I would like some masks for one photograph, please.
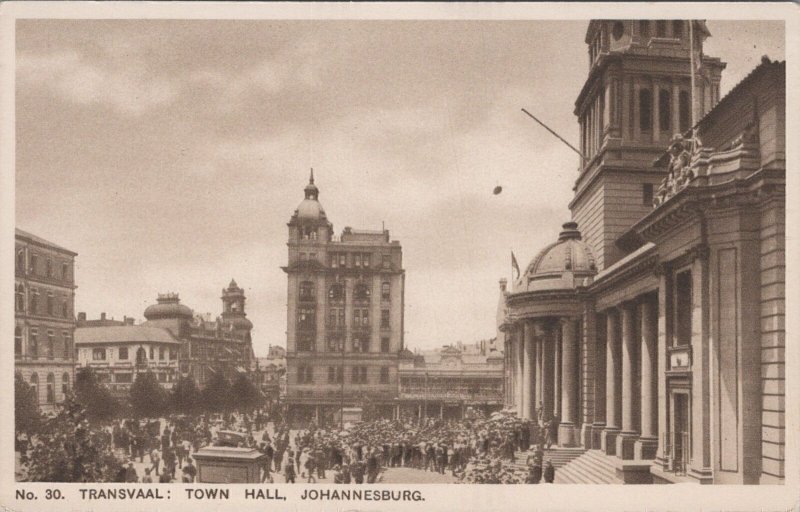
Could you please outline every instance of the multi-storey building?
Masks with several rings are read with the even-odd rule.
[[[271,410],[282,403],[282,395],[281,382],[285,380],[286,368],[286,362],[285,351],[282,347],[274,346],[269,346],[268,357],[259,357],[255,358],[252,366],[251,366],[253,381],[256,386],[263,395],[267,409]]]
[[[179,378],[179,354],[181,342],[172,335],[168,329],[123,323],[119,325],[92,325],[96,323],[104,324],[111,321],[87,321],[88,326],[79,326],[75,331],[76,364],[78,368],[90,367],[99,379],[112,393],[126,397],[138,373],[152,373],[163,389],[171,389]]]
[[[36,391],[41,410],[49,413],[54,412],[57,404],[63,400],[74,379],[74,353],[73,344],[75,324],[74,309],[75,282],[74,277],[74,260],[76,253],[17,228],[15,240],[15,321],[14,344],[15,369]]]
[[[312,170],[310,181],[305,188],[305,197],[289,221],[288,265],[283,268],[288,278],[287,368],[287,403],[289,412],[295,420],[330,421],[341,407],[359,407],[387,417],[397,414],[398,355],[403,347],[403,321],[404,275],[401,245],[396,241],[390,241],[389,231],[363,231],[346,227],[339,238],[333,236],[333,228],[320,204]]]
[[[785,63],[766,59],[720,100],[719,96],[720,60],[702,56],[703,41],[709,34],[703,22],[680,20],[592,20],[587,32],[590,60],[589,75],[576,103],[585,155],[570,204],[575,222],[566,223],[557,241],[541,250],[510,287],[502,280],[499,313],[510,369],[506,400],[522,417],[558,418],[560,446],[582,446],[612,460],[625,482],[692,481],[703,483],[782,483],[784,479],[785,407],[784,365],[785,329]],[[691,86],[691,61],[695,62],[694,95]]]
[[[446,419],[462,419],[471,410],[487,415],[503,407],[503,368],[504,356],[500,350],[494,350],[494,339],[471,346],[457,345],[444,347],[440,349],[420,352],[402,357],[399,365],[401,417],[417,419],[430,417]]]

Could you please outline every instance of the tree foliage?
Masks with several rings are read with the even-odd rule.
[[[246,375],[240,374],[231,388],[231,397],[233,401],[233,405],[241,409],[247,409],[255,407],[261,403],[262,397],[258,390],[249,378]]]
[[[181,377],[174,387],[170,396],[170,401],[172,406],[175,411],[185,414],[192,414],[200,411],[202,403],[199,389],[194,379],[190,376],[186,377]]]
[[[203,405],[206,410],[212,412],[227,411],[231,409],[234,405],[231,400],[231,388],[227,380],[221,373],[215,373],[211,378],[204,388],[201,393]]]
[[[107,420],[116,416],[120,411],[120,404],[103,385],[99,383],[96,375],[92,369],[88,367],[82,367],[77,371],[75,383],[75,402],[86,409],[85,413],[88,419],[93,421],[98,420]]]
[[[65,400],[57,416],[43,424],[39,434],[34,438],[33,446],[26,464],[26,480],[42,482],[113,482],[123,467],[124,460],[114,453],[110,434],[89,420],[88,410],[70,395]]]
[[[159,384],[154,373],[146,372],[137,374],[136,378],[129,391],[129,397],[132,415],[140,418],[145,417],[149,418],[158,417],[166,411],[167,394]]]
[[[29,435],[38,431],[41,425],[42,417],[38,405],[38,400],[36,394],[36,390],[26,382],[20,373],[15,373],[15,429],[17,433],[25,433]]]

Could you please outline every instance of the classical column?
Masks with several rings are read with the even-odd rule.
[[[524,370],[524,356],[523,352],[524,342],[524,337],[518,324],[515,329],[516,365],[516,382],[515,399],[516,409],[518,417],[522,417],[523,411],[523,406],[524,384],[523,380]]]
[[[641,434],[635,445],[635,459],[648,460],[655,458],[658,445],[658,429],[657,384],[657,326],[658,318],[657,307],[653,299],[644,299],[639,306],[639,312],[641,336],[641,361],[640,368],[641,386],[640,391],[641,401],[640,414]]]
[[[554,346],[554,360],[553,364],[554,370],[553,393],[554,397],[553,404],[553,416],[560,420],[561,416],[561,398],[562,388],[561,383],[562,379],[561,362],[562,343],[563,339],[562,324],[560,320],[555,329]]]
[[[531,418],[531,395],[533,378],[532,365],[533,331],[533,324],[529,321],[525,321],[523,324],[522,354],[523,358],[522,401],[522,407],[520,417],[525,418]]]
[[[561,420],[558,437],[559,445],[567,447],[578,445],[575,427],[576,417],[577,391],[578,377],[576,373],[577,369],[577,336],[575,320],[571,318],[566,318],[561,320],[561,356],[562,360],[561,375],[562,379],[561,412]]]
[[[543,343],[543,355],[542,362],[543,388],[542,393],[543,411],[543,420],[548,421],[553,417],[554,403],[554,354],[555,330],[556,326],[551,324],[547,326],[546,334]]]
[[[635,305],[631,303],[625,303],[622,307],[622,413],[622,430],[617,438],[616,456],[622,459],[629,460],[634,458],[634,443],[638,436],[636,425],[636,388],[638,383],[637,378],[637,349],[638,341],[636,337],[636,322]]]
[[[595,337],[592,341],[595,347],[595,373],[593,385],[594,385],[594,421],[592,425],[592,442],[590,447],[596,449],[600,449],[602,432],[607,424],[605,423],[606,413],[606,320],[605,315],[596,315],[597,323],[595,330]]]
[[[543,327],[542,332],[537,338],[535,344],[535,375],[536,383],[534,397],[535,406],[534,409],[534,416],[538,419],[538,414],[541,408],[543,410],[543,381],[542,377],[543,373],[542,369],[543,355],[544,334],[546,331],[546,327],[541,324],[539,325]]]
[[[619,433],[620,419],[620,412],[619,405],[621,381],[619,377],[620,365],[619,313],[617,309],[612,308],[607,311],[606,318],[606,415],[605,428],[601,437],[601,449],[608,455],[616,455],[616,438]]]

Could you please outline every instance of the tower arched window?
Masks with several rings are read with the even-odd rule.
[[[650,132],[652,125],[652,95],[650,89],[644,88],[639,90],[639,118],[640,130],[644,132]]]
[[[35,359],[38,358],[38,331],[35,327],[29,330],[29,344],[28,342],[29,352],[30,356]]]
[[[54,358],[54,350],[55,346],[54,337],[54,331],[47,331],[47,357],[51,359]]]
[[[314,289],[314,283],[311,281],[302,281],[300,284],[299,293],[299,297],[301,301],[314,301],[315,296]]]
[[[29,313],[33,315],[38,314],[38,307],[39,291],[35,288],[30,289],[29,303],[30,301],[29,308]]]
[[[339,301],[344,300],[344,289],[343,285],[339,283],[335,283],[329,288],[328,292],[328,296],[330,300],[335,301]]]
[[[64,372],[62,376],[62,394],[66,395],[68,393],[70,385],[70,377],[69,373]]]
[[[356,300],[365,301],[369,300],[370,296],[370,289],[366,284],[360,283],[355,286],[354,291],[354,299]]]
[[[672,104],[671,99],[671,91],[662,88],[659,92],[659,127],[662,132],[668,132],[671,128],[672,109],[671,108]]]
[[[33,373],[30,377],[30,384],[33,389],[37,404],[39,403],[39,382],[38,375],[37,373]]]
[[[53,316],[54,312],[54,296],[53,292],[48,292],[47,294],[46,305],[46,309],[47,313],[49,316]]]
[[[22,328],[18,326],[15,327],[14,342],[14,352],[15,356],[22,356]]]
[[[679,94],[679,114],[680,132],[684,133],[690,129],[691,117],[691,103],[689,91],[681,91]]]
[[[136,356],[136,363],[139,364],[146,364],[147,360],[147,355],[145,350],[142,346],[137,349]]]

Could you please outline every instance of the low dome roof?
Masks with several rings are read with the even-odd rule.
[[[157,303],[147,307],[144,313],[145,318],[148,320],[177,318],[193,319],[193,311],[188,307],[180,303],[178,294],[171,294],[160,294],[157,299]]]
[[[248,319],[242,316],[238,316],[240,317],[235,317],[230,319],[226,321],[228,324],[232,325],[234,329],[239,330],[252,330],[253,326],[252,322]]]
[[[301,220],[318,220],[325,216],[324,210],[318,200],[305,198],[307,199],[302,200],[296,211],[297,218]]]
[[[544,248],[529,264],[517,282],[515,291],[530,291],[569,288],[573,288],[577,285],[582,284],[584,278],[592,276],[597,272],[595,260],[590,248],[582,239],[577,223],[573,222],[565,223],[557,241]]]

